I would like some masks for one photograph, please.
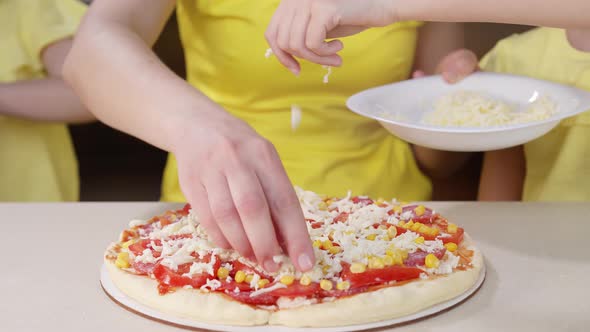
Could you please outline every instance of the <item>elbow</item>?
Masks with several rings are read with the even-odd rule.
[[[62,78],[66,83],[72,87],[75,87],[78,67],[77,64],[79,62],[78,58],[81,57],[78,53],[79,53],[78,49],[77,42],[76,42],[66,57],[63,64],[62,69],[62,73],[61,71]]]
[[[413,145],[414,156],[421,171],[432,180],[446,180],[453,176],[462,169],[473,156],[473,153],[452,152],[436,150]]]
[[[97,121],[97,119],[91,112],[86,109],[84,109],[79,115],[73,118],[68,122],[73,125],[78,125],[89,124]]]
[[[84,106],[79,93],[81,91],[78,86],[80,83],[78,79],[81,75],[79,72],[81,69],[80,62],[84,57],[79,50],[79,46],[75,43],[65,59],[62,69],[61,75],[62,75],[61,79],[73,94],[72,97],[76,99],[76,103],[71,107],[78,110],[75,113],[67,122],[74,125],[88,124],[96,121],[98,119]]]
[[[82,78],[85,77],[84,71],[88,70],[89,60],[91,58],[93,50],[93,43],[88,36],[88,27],[82,26],[78,31],[69,51],[65,57],[61,70],[61,76],[63,80],[75,90],[80,90],[79,85],[83,83]]]
[[[429,177],[432,180],[445,180],[449,178],[456,173],[457,169],[445,168],[423,168],[425,167],[421,168],[421,169],[425,175]]]
[[[444,164],[433,166],[426,166],[421,164],[419,167],[423,174],[433,181],[444,181],[449,179],[457,173],[461,169],[455,165],[444,165]]]

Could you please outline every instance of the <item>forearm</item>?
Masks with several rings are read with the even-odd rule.
[[[182,129],[195,122],[196,114],[200,112],[225,113],[219,107],[164,66],[148,46],[148,42],[126,26],[116,23],[88,18],[81,28],[77,39],[65,65],[65,77],[85,103],[100,120],[113,127],[128,133],[167,151],[173,151]]]
[[[478,199],[482,201],[518,201],[522,199],[523,187],[526,169],[523,146],[495,151],[486,152],[484,158],[479,188]]]
[[[395,12],[393,16],[400,20],[415,20],[449,22],[488,22],[522,24],[538,26],[548,26],[566,28],[590,28],[590,22],[588,15],[590,8],[590,1],[584,0],[549,0],[543,1],[531,0],[402,0],[391,0]]]
[[[413,146],[414,155],[421,170],[428,176],[433,179],[445,179],[459,171],[473,155],[472,153],[460,152],[441,151],[419,146]]]
[[[76,123],[83,123],[93,121],[94,117],[91,113],[87,111],[73,91],[66,86],[63,80],[55,78],[48,78],[46,79],[33,80],[11,83],[0,83],[0,114],[27,119],[39,121]]]
[[[440,74],[441,68],[440,69],[441,60],[455,50],[462,49],[465,45],[465,37],[463,24],[455,23],[449,23],[429,22],[419,29],[419,36],[414,64],[414,69],[422,71],[427,75]]]

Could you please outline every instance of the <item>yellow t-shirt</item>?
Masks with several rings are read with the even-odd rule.
[[[558,127],[542,137],[524,145],[527,171],[524,184],[523,201],[590,201],[590,111],[575,117],[562,121]],[[482,61],[481,65],[484,70],[522,75],[566,84],[590,91],[590,53],[577,50],[570,45],[564,30],[548,28],[539,28],[502,40]]]
[[[342,196],[350,189],[355,193],[387,198],[398,197],[407,200],[424,200],[430,197],[431,185],[417,167],[409,145],[390,134],[376,122],[354,114],[346,108],[345,101],[351,95],[364,89],[408,78],[413,63],[419,23],[413,22],[400,23],[386,28],[372,29],[356,36],[346,38],[343,53],[344,66],[333,70],[327,85],[322,82],[327,71],[322,66],[303,62],[301,76],[296,77],[280,65],[276,58],[265,58],[266,42],[264,38],[264,31],[279,1],[275,0],[256,1],[246,0],[180,0],[178,4],[178,17],[187,66],[188,81],[231,113],[249,123],[256,131],[274,144],[293,184],[324,194]],[[175,159],[170,157],[165,171],[163,183],[163,200],[184,201],[179,186]],[[301,107],[302,121],[296,131],[291,130],[291,107],[294,103]]]
[[[77,164],[68,130],[64,124],[51,124],[18,119],[0,115],[0,201],[70,201],[77,200],[79,195],[79,184]],[[76,0],[0,0],[0,39],[1,43],[0,60],[0,82],[4,83],[43,78],[44,70],[41,58],[42,50],[51,43],[72,35],[75,31],[85,9],[84,5]]]

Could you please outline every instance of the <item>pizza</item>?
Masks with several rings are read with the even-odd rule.
[[[483,268],[483,256],[463,229],[432,210],[422,205],[372,199],[349,194],[343,198],[326,197],[296,187],[316,257],[315,268],[306,272],[297,271],[286,255],[272,257],[281,267],[277,272],[271,273],[232,250],[218,248],[211,242],[190,205],[178,210],[169,211],[148,220],[133,220],[121,234],[119,240],[107,248],[104,259],[110,277],[118,289],[133,300],[164,313],[205,323],[231,325],[279,325],[295,327],[322,327],[351,325],[391,319],[413,314],[463,294],[477,283]]]

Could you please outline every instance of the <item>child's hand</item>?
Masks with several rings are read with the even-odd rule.
[[[355,34],[369,27],[384,26],[395,22],[395,16],[391,0],[282,0],[267,29],[265,36],[275,55],[282,64],[296,74],[301,70],[296,57],[327,66],[341,66],[342,60],[337,53],[344,47],[340,40],[325,41],[329,38],[336,38]]]
[[[197,211],[200,221],[215,244],[224,248],[233,248],[242,255],[256,261],[267,270],[273,272],[279,267],[272,257],[283,253],[289,255],[294,265],[300,270],[304,271],[313,268],[314,255],[303,214],[298,199],[273,145],[258,134],[243,121],[218,111],[196,121],[187,121],[187,129],[178,131],[182,137],[175,145],[174,152],[177,158],[180,185],[188,200]]]
[[[439,63],[436,69],[436,73],[441,75],[447,83],[457,83],[467,76],[479,70],[477,56],[472,51],[465,49],[459,49],[445,56]],[[416,78],[427,76],[422,70],[416,70],[411,77]]]

